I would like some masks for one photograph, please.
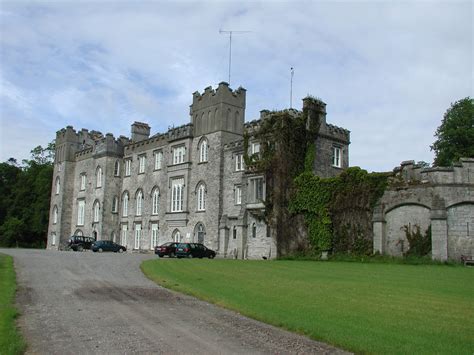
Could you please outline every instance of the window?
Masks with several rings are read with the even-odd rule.
[[[160,193],[158,188],[156,188],[153,190],[152,197],[152,213],[153,215],[157,215],[159,213],[160,197]]]
[[[252,238],[256,238],[257,231],[257,227],[255,223],[253,223],[252,226]]]
[[[254,178],[250,179],[250,201],[256,203],[254,202],[258,202],[263,201],[264,197],[263,184],[263,178],[261,177],[257,177],[259,178]]]
[[[333,161],[332,166],[340,168],[341,166],[341,148],[339,147],[335,147],[334,145],[333,150]]]
[[[173,241],[176,242],[181,242],[182,240],[181,235],[179,230],[175,230],[173,234]]]
[[[113,213],[117,213],[118,211],[118,197],[115,196],[113,199],[112,206],[112,211]]]
[[[53,211],[53,224],[56,224],[58,220],[58,210],[57,206],[54,206]]]
[[[145,172],[146,156],[147,155],[141,155],[139,158],[139,174],[141,174]]]
[[[131,174],[131,164],[132,160],[131,159],[127,159],[126,161],[125,159],[125,176],[130,176]]]
[[[142,214],[143,196],[143,194],[141,190],[139,190],[136,195],[136,216],[141,216]]]
[[[56,243],[56,233],[53,232],[51,235],[51,245],[55,245]]]
[[[84,200],[80,200],[79,202],[78,200],[78,214],[77,225],[84,225],[84,218],[85,206],[85,202]]]
[[[81,191],[85,190],[86,184],[86,174],[84,173],[83,172],[80,176],[80,189]]]
[[[128,225],[127,224],[123,224],[122,226],[121,233],[121,244],[125,246],[127,246],[128,227]]]
[[[96,187],[98,188],[102,187],[102,171],[101,167],[98,167],[96,171]]]
[[[205,211],[206,207],[206,188],[204,184],[205,183],[200,183],[197,189],[197,210],[200,211]]]
[[[185,148],[185,147],[183,144],[182,146],[176,147],[173,148],[173,164],[179,164],[184,162]]]
[[[242,200],[242,189],[240,185],[236,185],[234,188],[234,202],[236,205],[240,205]]]
[[[243,154],[238,154],[236,155],[235,156],[235,171],[243,171],[244,169],[244,167]]]
[[[93,211],[93,222],[99,222],[100,209],[100,205],[98,201],[97,200],[94,204]]]
[[[207,162],[208,160],[208,143],[207,139],[203,139],[199,147],[199,162]]]
[[[127,217],[128,215],[128,208],[129,196],[127,192],[126,191],[123,195],[122,200],[122,215],[123,217]]]
[[[136,224],[135,227],[135,236],[134,245],[134,249],[140,249],[141,235],[141,224]]]
[[[234,240],[235,239],[237,238],[237,229],[234,225],[233,230],[232,236]]]
[[[161,169],[162,167],[163,154],[162,151],[156,151],[158,152],[154,152],[154,169],[157,170]]]
[[[151,232],[150,249],[153,250],[154,248],[154,247],[158,245],[158,231],[159,231],[158,227],[158,223],[152,223],[151,226]]]
[[[57,177],[55,183],[55,194],[58,195],[60,191],[60,179],[61,178]]]
[[[184,178],[180,178],[176,179],[173,179],[171,185],[172,192],[171,193],[171,212],[179,212],[183,211],[183,207]]]
[[[255,154],[259,154],[260,152],[260,143],[256,142],[251,144],[251,155]]]
[[[117,160],[114,165],[114,176],[120,176],[120,162]]]

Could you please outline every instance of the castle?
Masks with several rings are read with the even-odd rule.
[[[268,227],[255,211],[263,211],[266,192],[265,177],[247,169],[244,162],[244,131],[250,136],[248,147],[250,154],[259,154],[260,144],[253,135],[270,111],[262,110],[258,120],[245,123],[246,89],[231,90],[226,82],[221,82],[216,89],[206,88],[203,93],[195,92],[190,110],[191,123],[150,136],[149,124],[136,122],[131,125],[131,138],[123,136],[116,138],[112,135],[84,129],[76,131],[70,126],[57,132],[47,249],[58,249],[73,235],[87,235],[99,240],[113,240],[133,251],[150,251],[157,245],[170,241],[199,242],[216,251],[223,258],[276,258],[278,246]],[[319,99],[303,98],[303,107],[319,117],[321,124],[316,144],[317,152],[313,172],[322,177],[335,176],[348,166],[350,131],[326,123],[326,104]]]

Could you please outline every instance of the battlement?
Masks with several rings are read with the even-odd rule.
[[[437,185],[456,184],[469,184],[474,185],[474,158],[461,158],[459,162],[451,167],[433,167],[427,168],[421,165],[416,164],[414,160],[403,161],[400,166],[395,168],[394,171],[395,176],[407,183],[416,183]]]
[[[169,129],[166,135],[169,141],[172,141],[181,139],[194,136],[193,135],[193,125],[191,124],[187,124],[174,128],[174,127]]]
[[[226,150],[243,149],[244,143],[243,145],[243,140],[239,140],[237,141],[231,142],[224,145],[224,149]]]
[[[246,91],[244,88],[240,87],[236,90],[233,91],[226,82],[221,82],[215,90],[210,86],[204,89],[204,91],[202,94],[197,91],[193,93],[193,101],[190,112],[191,116],[197,111],[203,109],[222,103],[225,103],[237,107],[245,108],[246,95]]]

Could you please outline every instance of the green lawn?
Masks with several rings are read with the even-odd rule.
[[[357,353],[442,354],[474,354],[474,268],[437,265],[412,265],[333,262],[289,261],[263,261],[162,259],[145,261],[141,268],[147,276],[161,285],[229,308],[256,319],[292,330]]]
[[[25,344],[16,327],[15,320],[18,314],[14,306],[16,286],[15,272],[13,266],[13,261],[12,257],[6,255],[0,254],[0,354],[22,354],[25,348]]]

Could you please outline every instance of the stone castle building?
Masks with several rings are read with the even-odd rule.
[[[276,258],[278,245],[265,224],[257,216],[264,206],[266,186],[263,176],[251,172],[245,168],[243,136],[245,130],[250,134],[249,153],[258,155],[261,143],[251,137],[268,111],[261,111],[261,119],[245,123],[246,89],[240,88],[234,91],[223,81],[215,90],[208,86],[203,93],[195,92],[190,110],[191,123],[150,136],[150,127],[145,123],[136,122],[132,124],[130,138],[122,136],[116,138],[112,135],[84,129],[76,132],[71,125],[57,132],[54,171],[47,245],[48,249],[58,249],[73,235],[88,235],[100,240],[113,240],[126,246],[131,251],[151,251],[154,246],[170,241],[202,242],[208,247],[217,251],[219,256],[233,258]],[[302,104],[321,119],[314,172],[322,177],[333,176],[348,167],[350,131],[326,123],[326,104],[319,100],[307,97]]]

